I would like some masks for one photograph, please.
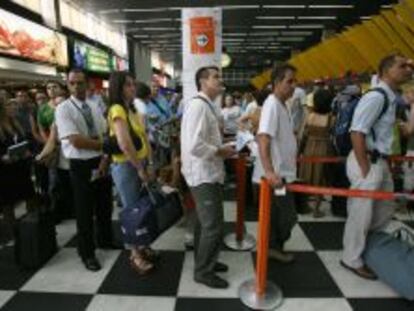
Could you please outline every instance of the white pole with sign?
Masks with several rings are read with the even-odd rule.
[[[222,12],[221,8],[184,8],[182,11],[182,30],[183,44],[182,48],[183,60],[182,82],[183,86],[183,99],[185,103],[197,94],[195,79],[196,71],[200,68],[206,66],[216,66],[221,68],[222,38]]]

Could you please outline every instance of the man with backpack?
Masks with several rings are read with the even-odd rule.
[[[412,69],[405,57],[398,54],[393,54],[383,58],[379,65],[379,73],[380,81],[377,87],[363,96],[355,108],[350,129],[351,134],[352,150],[347,159],[347,173],[352,189],[357,189],[383,191],[393,191],[393,185],[392,176],[386,160],[391,153],[393,138],[393,129],[396,119],[396,106],[395,102],[397,89],[410,79],[412,74]],[[343,240],[344,248],[341,265],[362,278],[371,279],[376,279],[376,275],[364,264],[362,257],[366,244],[366,238],[369,231],[379,230],[386,226],[391,219],[394,209],[392,202],[358,198],[349,198],[347,206],[348,213]]]

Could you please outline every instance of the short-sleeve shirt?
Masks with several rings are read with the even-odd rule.
[[[88,127],[85,119],[80,110],[81,104],[80,100],[72,96],[72,97],[66,100],[57,106],[55,116],[55,123],[57,127],[59,138],[61,142],[64,155],[67,159],[76,159],[85,160],[95,158],[102,155],[102,151],[91,150],[87,149],[79,149],[72,145],[67,137],[74,135],[81,135],[89,137]],[[99,138],[102,138],[107,128],[105,120],[97,106],[87,100],[86,99],[86,104],[88,104],[91,110],[94,126]],[[97,138],[95,137],[90,137],[91,138]]]
[[[396,95],[386,83],[382,81],[376,86],[383,89],[387,93],[389,105],[387,111],[378,119],[385,103],[385,99],[384,95],[377,91],[373,91],[369,92],[362,97],[355,110],[351,126],[350,131],[360,132],[366,135],[366,141],[368,150],[376,150],[381,153],[389,155],[392,153],[393,135],[393,129],[396,118]]]
[[[297,149],[297,144],[293,129],[292,119],[286,106],[282,104],[280,100],[275,95],[271,94],[266,100],[262,109],[258,132],[258,135],[263,134],[269,135],[271,138],[270,151],[272,164],[274,169],[277,174],[288,182],[296,181],[297,167],[296,163]],[[253,181],[258,184],[265,173],[259,156],[256,159],[253,175]]]
[[[115,104],[110,107],[108,114],[108,122],[109,126],[110,136],[115,136],[114,129],[114,121],[117,119],[121,119],[127,122],[129,117],[129,123],[132,128],[133,132],[136,136],[141,138],[143,144],[143,148],[137,152],[137,156],[140,160],[148,156],[148,146],[146,145],[145,132],[145,126],[141,124],[140,119],[138,114],[134,114],[129,111],[128,116],[124,107],[119,104]],[[128,161],[127,157],[123,154],[121,155],[112,155],[112,159],[114,162],[121,163]]]

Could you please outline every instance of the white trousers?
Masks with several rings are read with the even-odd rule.
[[[346,222],[343,240],[343,258],[344,263],[354,268],[358,268],[364,265],[361,257],[365,247],[366,238],[369,231],[380,230],[386,226],[392,218],[395,208],[395,203],[392,201],[378,201],[370,199],[358,198],[349,198],[347,203],[348,217]],[[352,151],[347,160],[347,175],[351,183],[351,189],[372,190],[393,191],[393,183],[391,173],[385,160],[379,159],[375,164],[371,164],[370,170],[367,176],[363,179],[360,168]]]

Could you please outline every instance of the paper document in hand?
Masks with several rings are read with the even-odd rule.
[[[246,131],[239,131],[237,132],[236,141],[236,149],[238,152],[242,150],[248,143],[254,140],[254,137],[250,132]]]

